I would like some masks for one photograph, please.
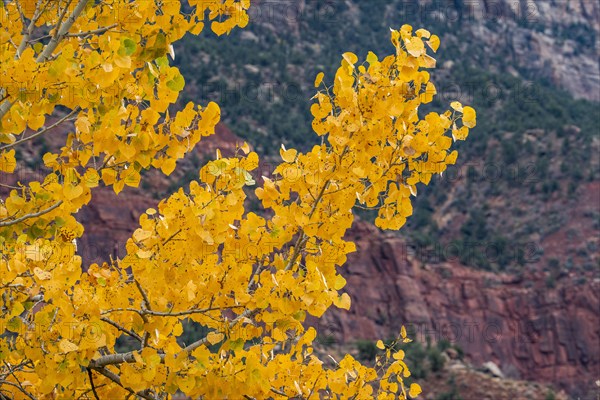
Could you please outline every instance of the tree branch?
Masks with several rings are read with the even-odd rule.
[[[89,368],[97,369],[110,365],[116,365],[124,363],[134,363],[135,361],[134,353],[138,351],[132,351],[127,353],[113,354],[106,355],[94,360],[90,360]],[[182,349],[182,351],[175,356],[177,357],[184,353],[189,353],[204,344],[208,341],[207,336],[197,341]],[[259,311],[257,310],[246,310],[229,323],[229,329],[233,327],[244,318],[247,318]],[[163,362],[165,355],[160,353],[161,362]],[[218,309],[224,308],[222,307]]]
[[[28,43],[38,18],[41,14],[40,8],[43,0],[38,0],[34,13],[26,30],[23,23],[24,32],[23,30],[23,36],[15,55],[15,59],[19,59],[21,55]],[[22,19],[24,24],[24,17],[22,14]]]
[[[132,331],[127,329],[115,322],[105,317],[101,317],[100,319],[104,322],[105,322],[114,327],[118,330],[125,333],[130,336],[141,342],[142,338],[136,333]]]
[[[0,146],[0,151],[8,149],[16,146],[20,144],[28,141],[34,138],[46,133],[64,122],[69,118],[79,111],[80,111],[80,107],[76,106],[70,113],[65,116],[55,123],[48,127],[44,127],[37,132],[28,137],[19,140],[1,147]]]
[[[87,371],[89,378],[92,392],[96,400],[100,400],[98,394],[97,394],[93,379],[93,375],[92,370],[93,369],[87,368]]]
[[[73,24],[83,11],[85,7],[89,0],[79,0],[79,1],[69,18],[61,24],[60,29],[58,29],[56,33],[40,54],[36,60],[39,63],[45,62],[52,54],[57,47],[60,42],[66,35],[69,31]]]
[[[91,360],[88,367],[99,371],[105,367],[109,365],[116,365],[124,363],[135,363],[134,351],[130,352],[124,353],[111,354],[103,356],[95,360]]]
[[[98,368],[91,366],[87,367],[95,370],[117,384],[122,387],[126,390],[133,394],[143,398],[147,400],[156,400],[156,398],[150,395],[145,391],[136,392],[130,388],[126,387],[122,384],[119,376],[114,373],[103,367]]]
[[[284,397],[289,398],[289,396],[288,396],[283,392],[273,387],[271,387],[270,390],[271,391],[274,393]]]
[[[67,37],[72,38],[79,37],[84,37],[92,35],[98,35],[106,32],[118,26],[116,23],[111,25],[93,30],[83,32],[75,33],[69,33],[64,36]]]
[[[1,383],[4,384],[8,384],[13,386],[17,388],[23,393],[31,399],[34,400],[36,399],[22,387],[22,384],[18,378],[15,373],[15,369],[10,366],[6,361],[3,361],[3,363],[9,371],[9,374],[12,375],[17,383],[15,383],[8,381],[4,379]],[[19,368],[22,364],[19,365],[14,368]]]
[[[122,312],[127,311],[134,312],[142,316],[147,315],[163,317],[176,317],[185,316],[193,314],[199,314],[206,313],[212,311],[216,311],[228,309],[244,308],[246,306],[238,305],[234,305],[232,306],[228,306],[212,307],[201,309],[195,309],[183,311],[173,312],[164,312],[156,311],[148,309],[140,310],[133,308],[119,308],[106,310],[100,313],[104,315],[109,314],[115,312]]]
[[[56,203],[50,207],[46,209],[35,213],[27,214],[21,217],[11,221],[3,222],[0,223],[0,228],[13,225],[24,221],[31,218],[35,218],[48,213],[60,206],[63,202],[62,200],[61,200]]]
[[[29,398],[33,400],[36,400],[35,397],[34,397],[19,385],[9,381],[3,380],[5,381],[1,381],[0,384],[4,385],[4,384],[15,387]]]

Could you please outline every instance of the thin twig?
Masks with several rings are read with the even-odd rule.
[[[106,310],[101,312],[102,315],[104,315],[116,312],[126,312],[124,311],[134,312],[140,315],[147,315],[165,317],[174,317],[185,316],[193,314],[201,314],[206,313],[212,311],[216,311],[228,309],[245,308],[241,305],[235,305],[233,306],[228,306],[212,307],[201,309],[195,309],[183,311],[175,312],[163,312],[146,309],[141,310],[133,308],[119,308]]]
[[[31,399],[35,400],[35,398],[25,390],[22,386],[22,384],[16,375],[13,368],[5,361],[3,361],[4,364],[9,371],[9,374],[12,375],[17,383],[13,383],[5,380],[1,383],[6,383],[18,388],[18,389],[26,395]],[[16,367],[16,368],[20,367],[20,365]]]
[[[16,146],[33,139],[34,138],[46,133],[64,122],[71,117],[76,113],[80,111],[80,107],[76,106],[71,112],[53,124],[48,127],[44,127],[37,132],[28,137],[19,140],[1,147],[0,146],[0,151],[8,149]]]
[[[24,30],[23,32],[23,36],[15,55],[15,59],[19,59],[21,54],[25,49],[29,42],[32,33],[36,23],[41,14],[40,9],[43,0],[39,0],[36,5],[36,7],[33,15],[28,26],[25,31],[25,25],[23,25]],[[0,114],[0,117],[4,114]]]
[[[274,393],[279,395],[282,396],[289,398],[289,396],[283,392],[273,387],[271,387],[270,390]]]
[[[92,393],[93,393],[96,400],[100,400],[95,387],[93,377],[92,369],[88,368],[87,367],[87,372],[89,377]]]
[[[39,211],[40,212],[35,213],[27,214],[21,217],[11,221],[5,222],[0,223],[0,228],[3,227],[10,226],[31,218],[35,218],[48,213],[60,206],[63,202],[62,200],[61,200],[56,203],[47,209]]]
[[[83,32],[75,33],[69,33],[65,35],[65,37],[72,38],[80,37],[84,37],[92,35],[96,35],[104,33],[109,30],[114,28],[118,26],[116,23],[109,26],[104,27],[93,30]]]
[[[103,367],[99,368],[90,367],[88,368],[92,368],[128,391],[133,394],[143,398],[147,400],[156,400],[156,398],[147,394],[145,391],[136,392],[130,388],[123,385],[119,376],[110,371]]]
[[[132,331],[125,328],[114,321],[111,320],[105,317],[101,317],[100,319],[104,322],[105,322],[111,325],[120,331],[121,331],[134,338],[141,342],[142,338],[136,333]]]
[[[63,24],[60,20],[59,23],[61,24],[56,26],[56,31],[49,43],[45,47],[37,58],[35,62],[41,63],[46,61],[52,54],[57,47],[60,42],[68,32],[72,26],[75,21],[83,11],[88,1],[86,0],[79,0],[78,4],[77,4],[72,13],[67,20]],[[63,12],[64,13],[68,7],[68,5]]]
[[[33,400],[36,400],[35,397],[34,397],[19,385],[9,381],[4,380],[4,381],[0,382],[4,385],[4,384],[15,387],[29,398]]]

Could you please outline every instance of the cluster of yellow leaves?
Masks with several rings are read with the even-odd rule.
[[[178,69],[169,65],[168,56],[174,57],[172,43],[189,31],[201,32],[207,10],[211,20],[219,19],[231,29],[235,25],[243,26],[247,2],[198,1],[191,13],[181,13],[179,1],[149,2],[111,1],[93,2],[81,1],[8,1],[0,6],[0,136],[0,172],[11,173],[16,169],[15,147],[38,136],[58,133],[68,123],[72,127],[60,151],[46,153],[42,158],[49,172],[43,180],[19,185],[0,201],[0,245],[3,257],[0,261],[0,270],[12,304],[18,304],[43,289],[46,298],[60,296],[36,280],[35,267],[51,275],[58,271],[81,271],[80,261],[74,254],[73,240],[83,234],[83,228],[72,215],[91,200],[91,189],[101,184],[112,185],[117,194],[126,186],[139,186],[141,169],[159,168],[167,175],[173,171],[176,162],[195,146],[203,136],[211,135],[220,117],[219,107],[212,102],[203,108],[191,103],[173,116],[167,108],[174,103],[185,83]],[[43,249],[48,256],[41,266],[30,262],[20,269],[11,265],[22,259],[42,258],[33,249]],[[52,276],[51,282],[58,282],[59,276]]]
[[[90,266],[84,274],[74,241],[84,231],[73,215],[90,200],[95,186],[111,184],[117,194],[125,185],[139,186],[141,169],[158,168],[169,175],[176,161],[212,131],[219,119],[219,107],[212,103],[203,108],[190,104],[172,116],[169,110],[185,83],[180,73],[167,59],[174,56],[172,44],[187,32],[200,33],[207,13],[213,31],[220,35],[247,23],[248,0],[190,1],[192,12],[182,12],[179,1],[156,2],[9,2],[0,7],[0,19],[10,22],[0,28],[3,100],[0,104],[0,170],[14,171],[14,146],[52,129],[50,122],[72,121],[74,127],[59,152],[44,154],[44,163],[50,172],[42,181],[21,186],[0,202],[0,263],[2,304],[0,325],[10,333],[0,340],[0,378],[12,396],[75,398],[94,390],[100,398],[122,398],[129,393],[152,399],[179,391],[196,398],[253,398],[416,397],[421,389],[415,384],[406,389],[403,382],[410,374],[402,352],[387,350],[384,359],[371,369],[347,355],[331,369],[312,353],[316,332],[303,326],[307,314],[319,317],[331,306],[350,308],[350,296],[341,292],[346,282],[338,270],[356,246],[342,238],[353,222],[353,207],[378,208],[377,225],[397,230],[412,213],[411,199],[419,182],[425,183],[456,161],[457,151],[449,151],[453,140],[463,140],[475,123],[475,110],[452,102],[452,111],[418,117],[418,106],[430,102],[436,90],[424,68],[432,68],[436,61],[426,53],[426,45],[435,51],[440,43],[435,35],[405,26],[391,35],[397,53],[380,61],[372,52],[362,64],[354,54],[346,52],[331,86],[317,92],[312,110],[314,131],[324,139],[307,153],[281,147],[282,162],[271,179],[264,177],[255,192],[270,218],[244,210],[247,187],[257,184],[251,173],[258,167],[259,157],[244,145],[233,158],[218,157],[201,168],[199,179],[140,216],[140,226],[126,244],[127,256],[108,264]],[[192,344],[179,341],[185,320],[202,325],[209,333]],[[134,351],[116,353],[116,341],[122,335],[137,343]],[[52,26],[47,44],[34,40],[31,32],[45,24]],[[63,117],[45,118],[66,109],[72,110]],[[324,75],[319,73],[314,85],[322,86]]]

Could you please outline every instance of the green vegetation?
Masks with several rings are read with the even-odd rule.
[[[448,383],[451,389],[447,391],[440,394],[436,396],[435,400],[463,400],[463,399],[460,395],[457,387],[455,381],[454,377],[450,377]]]

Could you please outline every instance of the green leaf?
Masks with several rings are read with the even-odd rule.
[[[16,316],[9,320],[6,326],[7,330],[15,333],[19,333],[21,329],[22,323],[20,317]]]
[[[235,351],[243,349],[244,344],[245,342],[243,339],[239,338],[235,340],[230,340],[227,344],[227,346],[230,350]]]
[[[160,56],[162,57],[157,57],[155,60],[156,65],[160,67],[164,67],[169,65],[168,60],[168,58],[164,56]]]
[[[20,315],[25,309],[22,303],[18,302],[15,302],[11,311],[11,315],[16,316]]]
[[[173,91],[179,92],[183,89],[185,85],[185,81],[182,75],[178,73],[173,79],[167,82],[167,87]]]
[[[369,64],[372,65],[378,62],[378,58],[373,52],[369,51],[369,52],[366,59]]]
[[[46,228],[45,227],[41,228],[36,224],[34,224],[27,232],[28,236],[32,239],[41,238],[39,237],[44,237],[46,232]]]
[[[130,56],[136,51],[136,47],[137,47],[136,43],[133,39],[127,38],[126,38],[122,40],[121,47],[119,54],[122,55]],[[122,48],[122,52],[121,54],[121,50]]]

